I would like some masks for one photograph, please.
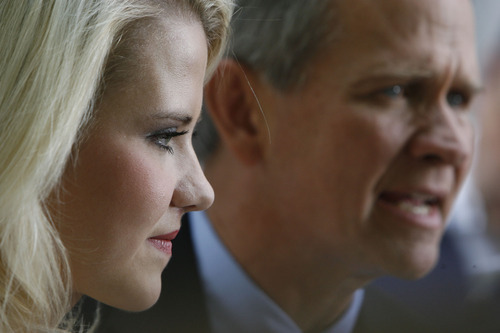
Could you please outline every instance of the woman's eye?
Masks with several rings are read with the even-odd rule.
[[[468,104],[468,97],[464,94],[460,92],[456,91],[450,91],[446,96],[447,103],[453,108],[460,108]]]
[[[170,153],[173,153],[173,149],[169,144],[172,138],[186,134],[189,131],[183,131],[177,132],[177,128],[170,128],[155,132],[147,135],[147,138],[152,142],[162,149],[163,149]]]

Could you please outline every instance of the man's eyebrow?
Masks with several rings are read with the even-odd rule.
[[[365,70],[363,75],[352,80],[351,84],[358,85],[370,84],[374,82],[397,81],[418,81],[427,79],[432,77],[433,75],[432,71],[426,69],[404,66],[396,66],[382,65],[380,66],[375,66],[369,69]]]
[[[430,69],[424,68],[410,64],[400,63],[402,64],[392,64],[385,62],[383,62],[372,68],[370,72],[372,78],[393,78],[408,79],[417,81],[421,79],[431,78],[436,74]],[[462,86],[470,92],[475,94],[483,92],[485,88],[481,78],[463,77],[465,76],[459,74],[455,79],[459,82],[462,82]]]
[[[484,92],[485,91],[485,87],[483,82],[481,81],[475,81],[473,82],[469,82],[463,85],[469,91],[474,94],[480,94]]]
[[[433,77],[434,75],[431,70],[421,69],[422,68],[400,67],[394,67],[380,66],[367,71],[367,75],[354,81],[357,86],[376,82],[380,82],[396,80],[417,82],[419,81],[428,79]],[[459,76],[454,79],[458,82],[458,86],[474,94],[482,93],[485,88],[483,82],[479,79],[471,80],[473,79],[465,79]]]
[[[357,80],[353,80],[352,84],[355,86],[360,88],[365,87],[369,87],[373,85],[384,84],[400,84],[412,82],[419,82],[427,79],[431,76],[420,73],[418,74],[414,73],[410,74],[409,72],[403,73],[384,73],[380,72],[378,73],[371,73]]]
[[[367,76],[375,76],[398,77],[420,77],[425,78],[433,76],[433,71],[430,69],[410,63],[392,63],[384,61],[377,64],[375,64],[370,68],[365,71],[370,74]]]

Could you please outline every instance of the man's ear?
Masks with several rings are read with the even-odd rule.
[[[222,140],[242,163],[249,165],[255,164],[261,159],[266,148],[270,141],[268,125],[262,110],[258,97],[257,87],[260,83],[252,71],[232,59],[223,59],[212,78],[205,87],[205,103],[215,125]]]

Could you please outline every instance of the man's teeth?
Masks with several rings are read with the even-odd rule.
[[[427,215],[429,214],[431,210],[431,206],[424,203],[425,202],[417,203],[408,201],[404,200],[406,201],[402,201],[397,204],[398,208],[404,211],[409,212],[416,215]]]

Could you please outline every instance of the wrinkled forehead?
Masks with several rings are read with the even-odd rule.
[[[401,65],[403,70],[411,71],[440,71],[450,66],[470,81],[479,81],[475,45],[473,9],[470,0],[350,0],[348,1],[338,1],[341,30],[339,37],[332,45],[334,57],[343,65],[343,73],[361,72],[363,68],[375,71],[377,66],[396,68]]]
[[[455,41],[461,37],[472,37],[474,29],[472,6],[469,0],[351,0],[339,2],[340,15],[346,36],[355,37],[356,35],[369,33],[372,38],[381,40],[388,39],[403,39],[409,37],[414,38],[416,34],[421,34],[426,36],[435,35]]]

